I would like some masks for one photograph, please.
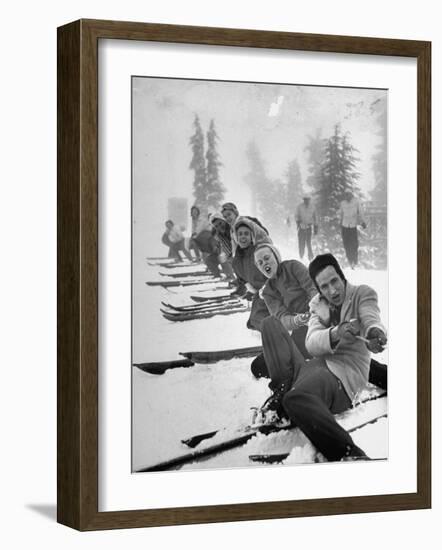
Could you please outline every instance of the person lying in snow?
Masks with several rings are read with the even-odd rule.
[[[262,243],[255,248],[255,262],[258,268],[268,279],[261,291],[261,295],[264,300],[271,315],[275,316],[291,334],[293,340],[306,360],[312,357],[305,347],[305,339],[307,332],[307,325],[309,317],[309,302],[317,293],[317,289],[313,283],[306,267],[298,260],[281,261],[281,256],[277,248],[271,244]],[[369,382],[383,389],[387,390],[387,367],[372,358],[370,362]],[[251,364],[251,370],[255,377],[269,377],[268,371],[263,354],[259,354]]]
[[[316,257],[309,265],[310,276],[319,292],[310,302],[310,316],[305,346],[314,359],[308,360],[304,358],[279,319],[274,316],[269,317],[262,322],[262,334],[264,354],[271,380],[270,387],[274,392],[264,405],[262,411],[273,411],[282,416],[287,416],[294,425],[298,426],[327,460],[334,461],[349,458],[369,458],[353,441],[350,435],[336,421],[333,415],[350,408],[360,392],[365,388],[369,379],[370,353],[382,352],[387,342],[386,332],[381,322],[376,291],[366,285],[352,286],[346,279],[336,259],[330,253]]]
[[[269,236],[269,232],[258,219],[250,216],[240,216],[238,209],[234,203],[227,202],[222,205],[221,213],[225,220],[229,224],[230,230],[232,254],[234,257],[238,243],[236,238],[235,225],[236,221],[240,218],[245,218],[254,224],[253,227],[256,241],[259,242],[263,241],[272,242]]]
[[[270,314],[263,300],[259,295],[259,291],[266,281],[266,277],[259,270],[255,265],[254,256],[255,246],[260,243],[256,241],[256,224],[246,217],[239,217],[236,221],[234,227],[235,238],[238,244],[232,263],[233,269],[237,277],[238,289],[232,295],[234,295],[251,299],[251,312],[247,323],[247,327],[254,330],[260,330],[262,320]],[[266,233],[260,235],[261,239],[269,242],[270,239]]]
[[[257,267],[267,279],[260,293],[271,315],[278,319],[286,330],[290,332],[294,342],[305,358],[312,358],[305,348],[305,340],[307,332],[307,324],[309,316],[309,302],[317,294],[317,290],[311,279],[307,269],[302,262],[296,260],[282,261],[279,250],[272,244],[262,243],[256,246],[254,253],[254,260]],[[255,358],[251,365],[251,370],[255,377],[269,377],[263,353]]]
[[[215,237],[211,230],[201,230],[193,240],[202,256],[203,261],[206,265],[208,269],[214,277],[220,277],[221,273],[219,267],[219,262],[220,246],[219,242]]]
[[[219,243],[220,249],[218,260],[228,280],[234,282],[235,277],[232,265],[232,249],[230,231],[230,227],[221,214],[213,213],[209,217],[209,221],[213,229],[215,237]]]
[[[166,229],[165,233],[163,234],[162,241],[164,244],[168,243],[173,257],[175,257],[177,261],[182,261],[180,254],[181,251],[188,260],[192,261],[192,256],[188,251],[185,246],[185,241],[184,236],[180,228],[171,220],[167,220],[165,223]]]

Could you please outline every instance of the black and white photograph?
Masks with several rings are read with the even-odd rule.
[[[388,90],[268,83],[195,80],[133,76],[132,81],[132,188],[133,282],[132,305],[133,348],[132,353],[132,472],[258,467],[388,459],[387,363],[388,359],[387,154]]]

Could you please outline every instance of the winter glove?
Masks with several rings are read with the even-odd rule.
[[[359,332],[359,328],[358,324],[356,320],[352,320],[351,322],[347,321],[342,322],[331,330],[331,338],[332,346],[335,346],[337,344],[341,345],[352,344],[356,341],[356,336]]]
[[[299,328],[308,324],[308,322],[310,318],[310,312],[305,312],[307,313],[294,314],[296,315],[291,316],[291,327],[293,330],[297,330]]]
[[[380,328],[376,327],[372,327],[367,334],[368,343],[366,343],[367,348],[373,353],[379,353],[383,351],[387,343],[387,338],[384,332]]]
[[[314,225],[314,235],[317,235],[318,233],[318,225]]]
[[[230,295],[231,298],[243,298],[247,292],[244,283],[240,282],[237,280],[233,283],[235,287],[236,285],[236,290],[233,291]]]
[[[258,292],[250,283],[246,283],[245,287],[247,291],[247,293],[254,294]]]

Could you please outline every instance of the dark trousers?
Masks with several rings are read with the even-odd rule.
[[[198,245],[192,237],[189,242],[189,251],[193,250],[195,255],[195,258],[199,260],[201,259],[201,253],[199,248]]]
[[[369,383],[370,383],[386,391],[388,386],[387,379],[387,365],[380,363],[372,358],[370,362],[369,379]],[[251,373],[257,378],[270,378],[269,371],[263,353],[261,353],[251,362]],[[305,336],[307,331],[307,327],[301,327],[301,328],[293,332],[291,336],[292,339],[305,359],[310,359],[311,357],[308,353],[305,347]]]
[[[310,262],[313,258],[313,254],[311,242],[312,233],[312,229],[313,228],[309,227],[305,229],[299,228],[298,231],[298,241],[299,255],[302,260],[304,254],[305,248],[307,245],[308,254],[308,258]]]
[[[291,335],[291,338],[305,359],[311,359],[311,356],[308,352],[305,346],[305,342],[307,331],[308,326],[303,326],[298,329],[293,331]],[[262,378],[260,377],[269,378],[270,377],[267,365],[263,353],[261,353],[252,361],[251,366],[251,371],[253,375],[257,378]]]
[[[353,228],[341,227],[343,244],[348,262],[352,266],[358,264],[358,249],[359,245],[358,236],[358,231],[356,227]]]
[[[291,379],[291,388],[283,397],[282,406],[293,423],[300,428],[318,450],[330,461],[339,460],[345,456],[351,454],[356,447],[350,435],[336,421],[333,415],[342,412],[351,406],[351,402],[340,381],[327,367],[324,360],[320,358],[305,360],[288,333],[277,319],[273,317],[269,317],[262,322],[262,336],[265,359],[271,379],[270,388],[274,389]]]
[[[171,248],[174,254],[174,255],[178,261],[182,261],[182,259],[179,253],[180,252],[182,252],[188,260],[192,260],[192,257],[188,250],[185,248],[184,239],[182,239],[182,240],[176,243],[171,243]]]
[[[202,256],[203,254],[203,260],[209,270],[214,277],[220,277],[220,273],[218,255],[217,253],[204,253],[203,251]]]

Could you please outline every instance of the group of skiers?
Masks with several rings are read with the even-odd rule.
[[[235,203],[225,202],[220,212],[205,218],[197,206],[192,206],[192,235],[189,246],[215,276],[219,276],[222,270],[235,287],[232,294],[252,301],[247,327],[262,333],[263,353],[252,361],[251,370],[255,377],[267,377],[272,394],[260,410],[263,415],[285,418],[300,428],[327,460],[367,458],[363,450],[356,446],[351,437],[335,420],[334,415],[350,408],[369,381],[386,390],[387,384],[387,368],[371,358],[371,354],[381,352],[387,343],[386,331],[381,322],[376,291],[366,285],[354,286],[348,281],[335,257],[329,253],[312,257],[311,236],[318,231],[317,216],[308,196],[296,210],[300,256],[307,247],[310,263],[308,268],[299,260],[283,261],[267,230],[257,218],[240,215]],[[365,224],[358,201],[348,194],[341,205],[340,214],[343,240],[350,266],[357,265],[357,224]],[[184,239],[176,238],[173,223],[167,234],[175,254],[183,253]]]

